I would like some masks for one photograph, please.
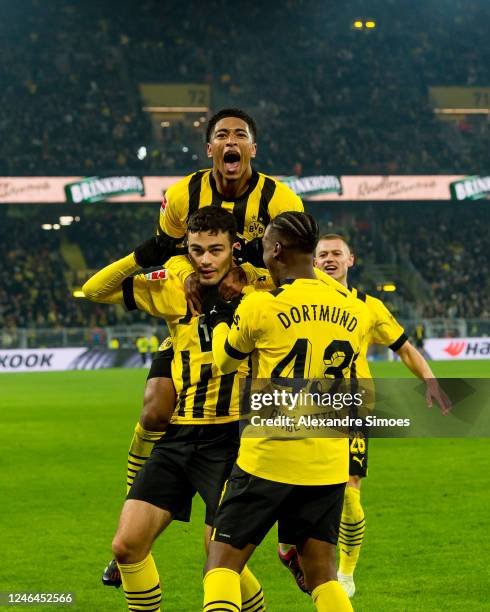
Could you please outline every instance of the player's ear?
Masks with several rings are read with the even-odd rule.
[[[355,257],[353,253],[351,253],[348,260],[347,267],[349,267],[349,268],[353,266],[355,262]]]
[[[251,146],[251,158],[255,158],[256,157],[257,149],[257,144],[255,143],[254,142]]]
[[[210,158],[212,157],[212,147],[209,142],[206,145],[206,149],[207,157]]]
[[[273,252],[273,256],[274,258],[278,258],[282,252],[283,248],[282,244],[280,242],[276,242],[274,246]]]

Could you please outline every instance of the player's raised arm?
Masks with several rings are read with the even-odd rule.
[[[171,279],[167,270],[162,270],[157,273],[133,275],[140,269],[162,265],[167,258],[168,250],[166,242],[155,236],[136,248],[134,252],[102,269],[90,278],[82,287],[85,297],[91,301],[110,304],[124,304],[130,310],[139,309],[161,318],[169,318],[180,314],[184,315],[186,310],[183,291],[180,301],[176,295],[182,287],[179,280]]]
[[[136,263],[133,252],[125,257],[110,264],[99,271],[86,281],[82,288],[83,293],[88,300],[100,303],[113,304],[120,304],[124,303],[122,284],[124,280],[138,270],[141,267]]]

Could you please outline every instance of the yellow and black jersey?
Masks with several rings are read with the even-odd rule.
[[[389,347],[392,351],[398,351],[408,339],[408,337],[403,328],[383,303],[382,301],[355,288],[349,288],[353,296],[366,304],[371,320],[370,328],[356,363],[356,374],[358,378],[371,378],[370,370],[367,359],[367,353],[369,345],[374,344],[378,344]]]
[[[285,282],[278,288],[269,292],[255,292],[245,297],[236,312],[231,330],[224,322],[218,325],[213,332],[213,354],[219,367],[226,371],[234,369],[239,361],[251,354],[253,377],[262,379],[279,378],[348,378],[355,358],[360,350],[369,326],[364,305],[347,292],[342,293],[318,279],[297,279]],[[254,438],[243,435],[237,463],[241,469],[265,479],[292,484],[317,485],[340,483],[348,480],[348,441],[341,438],[312,438],[288,439]]]
[[[178,424],[208,424],[234,421],[239,418],[238,394],[239,390],[239,377],[248,375],[248,364],[243,364],[239,367],[240,372],[233,372],[223,375],[214,362],[212,353],[211,334],[202,315],[192,317],[188,311],[182,283],[170,270],[161,270],[147,274],[140,274],[125,279],[122,284],[124,303],[129,310],[139,309],[157,317],[165,319],[168,325],[174,352],[171,369],[177,396],[176,407],[171,422]]]
[[[99,303],[116,304],[125,304],[129,310],[139,309],[159,318],[165,319],[169,328],[174,349],[174,357],[171,368],[173,381],[177,392],[177,404],[172,423],[204,424],[234,421],[238,419],[238,373],[232,372],[223,377],[213,361],[210,333],[202,316],[190,317],[182,283],[171,270],[164,269],[132,276],[139,268],[133,253],[105,267],[90,278],[82,288],[86,298]],[[240,368],[240,376],[246,376],[249,368],[243,364]],[[170,347],[170,341],[166,340],[159,349],[164,350]]]
[[[237,221],[238,227],[238,234],[247,241],[262,236],[269,221],[282,212],[293,211],[304,211],[301,199],[286,185],[272,178],[254,170],[251,177],[247,191],[235,200],[227,201],[219,194],[211,169],[197,171],[174,184],[167,191],[160,211],[159,226],[159,232],[175,238],[183,238],[187,229],[188,217],[199,208],[206,206],[220,206],[233,213]]]

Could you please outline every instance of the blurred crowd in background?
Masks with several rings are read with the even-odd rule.
[[[340,232],[349,240],[356,257],[356,263],[349,275],[350,284],[382,298],[398,317],[489,318],[490,312],[488,233],[477,229],[489,227],[490,213],[478,203],[459,208],[453,204],[353,204],[349,211],[335,203],[307,203],[306,207],[318,220],[322,232]],[[72,297],[72,288],[81,286],[91,273],[127,254],[154,232],[159,208],[153,205],[100,205],[85,206],[78,221],[57,231],[40,230],[42,223],[58,221],[58,214],[66,214],[66,207],[51,205],[29,207],[8,205],[0,206],[0,223],[10,241],[0,241],[0,258],[5,264],[0,271],[0,328],[37,327],[47,328],[103,326],[151,320],[142,313],[126,312],[123,307],[97,305]],[[79,251],[83,264],[73,271],[65,252],[70,245]],[[396,283],[396,293],[383,293],[379,285],[381,281]]]
[[[212,107],[240,106],[258,118],[260,169],[272,174],[331,173],[476,173],[489,168],[489,122],[476,115],[474,121],[438,122],[428,102],[429,86],[489,86],[490,66],[488,35],[490,4],[484,1],[466,2],[372,0],[367,16],[365,2],[327,3],[316,0],[288,0],[278,3],[213,0],[204,3],[148,0],[128,2],[80,3],[73,0],[28,0],[5,7],[0,22],[0,86],[3,94],[0,109],[0,175],[75,175],[116,171],[156,173],[188,172],[204,164],[204,127],[168,126],[163,142],[156,143],[149,118],[142,108],[138,85],[143,82],[210,84]],[[355,31],[351,26],[355,17],[374,17],[378,26],[372,31]],[[136,153],[143,145],[149,153],[141,160]]]

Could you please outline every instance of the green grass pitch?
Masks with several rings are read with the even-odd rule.
[[[122,592],[101,586],[100,573],[111,556],[110,546],[124,494],[127,449],[142,401],[145,371],[107,370],[103,371],[0,375],[1,474],[0,479],[0,591],[76,592],[76,604],[69,609],[85,612],[110,612],[126,610]],[[367,520],[367,532],[356,575],[357,594],[353,600],[354,609],[365,612],[396,611],[477,611],[488,609],[488,569],[489,565],[488,528],[488,442],[483,439],[375,439],[370,444],[370,477],[364,482],[362,498]],[[154,552],[164,588],[164,610],[186,612],[201,610],[203,506],[196,498],[191,524],[174,523],[157,543]],[[300,612],[314,609],[309,598],[297,590],[290,575],[277,561],[275,533],[271,532],[249,563],[262,583],[271,612]],[[489,361],[472,362],[441,362],[433,364],[436,375],[450,377],[488,377]],[[374,364],[377,376],[405,376],[406,370],[397,363]],[[51,606],[31,606],[30,610],[47,610]]]

